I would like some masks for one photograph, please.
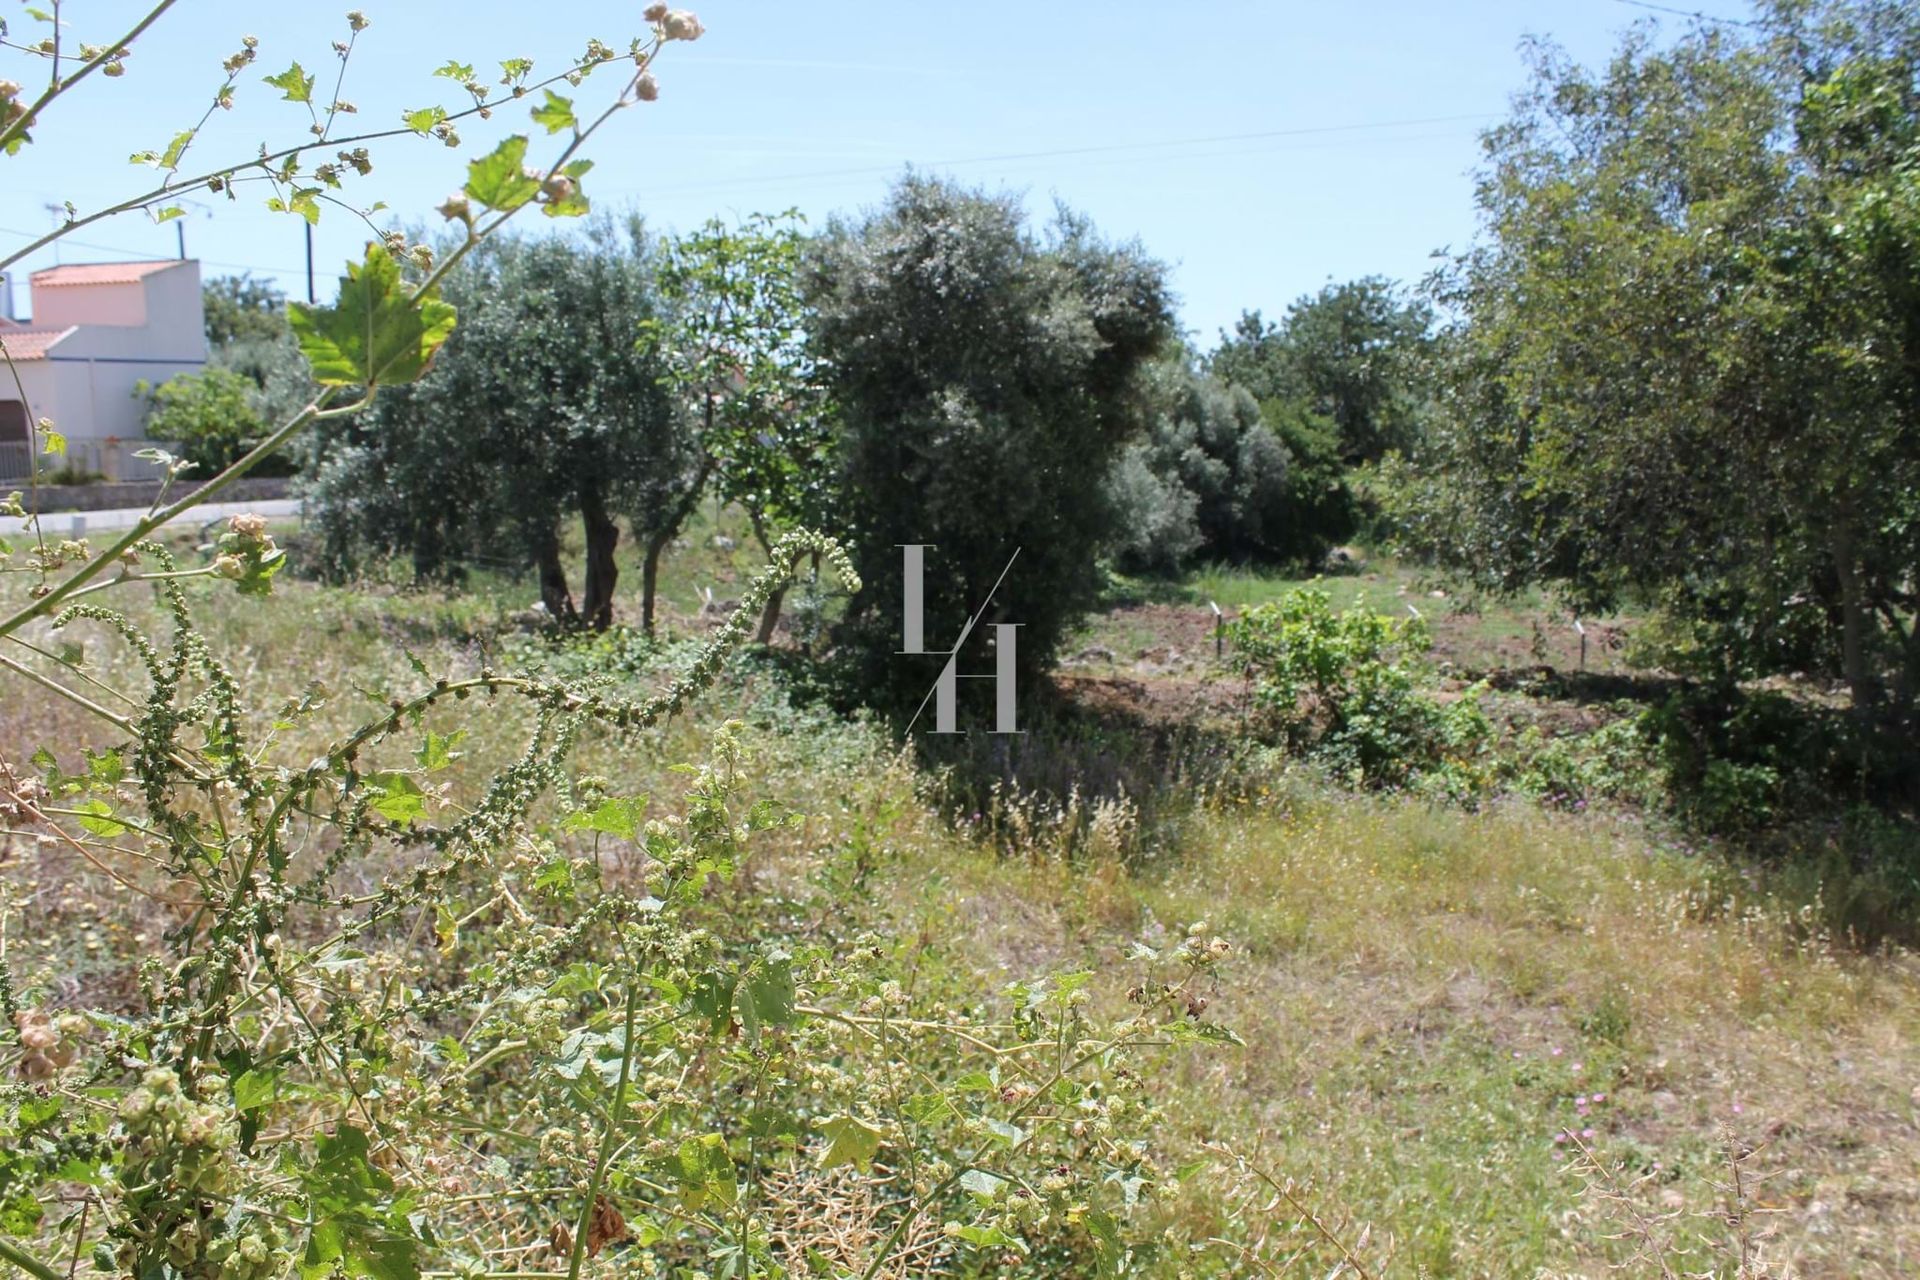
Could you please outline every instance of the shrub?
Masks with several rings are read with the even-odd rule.
[[[729,1274],[914,1265],[977,1274],[1031,1250],[1037,1271],[1115,1274],[1129,1250],[1119,1229],[1128,1207],[1174,1177],[1145,1140],[1153,1048],[1233,1038],[1201,1016],[1226,944],[1200,929],[1132,958],[1133,1001],[1111,1018],[1094,1011],[1088,971],[1045,972],[1009,984],[996,1008],[949,1007],[929,985],[921,949],[868,933],[823,942],[794,926],[797,886],[769,900],[729,886],[755,841],[791,819],[751,796],[753,773],[735,723],[719,729],[682,795],[657,806],[570,766],[574,746],[595,733],[635,742],[711,683],[788,567],[812,553],[848,574],[837,544],[796,533],[684,675],[646,698],[495,671],[435,680],[424,667],[370,720],[309,755],[276,735],[313,731],[326,699],[312,691],[277,714],[267,735],[243,685],[196,630],[179,572],[158,543],[138,548],[157,568],[171,643],[154,645],[126,615],[87,602],[55,619],[106,626],[133,648],[150,683],[126,741],[77,763],[37,753],[38,777],[0,773],[1,818],[153,874],[115,877],[133,897],[191,909],[134,975],[117,975],[111,1004],[74,1007],[46,973],[20,984],[0,965],[1,1064],[26,1083],[1,1090],[0,1201],[8,1235],[64,1237],[39,1203],[50,1183],[87,1183],[100,1209],[99,1270],[197,1280],[264,1280],[293,1271],[401,1278],[533,1254],[577,1277],[584,1259],[624,1246],[622,1261],[677,1274],[731,1257]],[[529,731],[518,759],[470,777],[463,721],[501,723],[518,699]],[[813,910],[850,890],[845,850],[823,850]],[[227,541],[263,556],[272,545],[254,521],[237,516]],[[0,1237],[0,1257],[47,1277],[49,1265]],[[820,1215],[858,1219],[852,1236],[821,1228]]]
[[[259,386],[244,374],[215,365],[196,373],[179,374],[155,388],[140,383],[135,391],[148,397],[151,406],[145,430],[150,438],[176,443],[181,456],[203,477],[219,474],[250,450],[268,433],[259,407]],[[285,458],[274,457],[252,469],[255,475],[289,474],[291,467]]]
[[[1405,785],[1424,776],[1443,790],[1477,791],[1482,783],[1474,766],[1492,740],[1493,730],[1472,692],[1447,705],[1418,693],[1416,659],[1430,644],[1426,625],[1418,619],[1394,619],[1360,608],[1336,614],[1325,590],[1302,588],[1286,593],[1280,600],[1248,609],[1230,624],[1229,633],[1239,666],[1253,678],[1256,709],[1270,732],[1289,747],[1323,763],[1338,774],[1368,785]]]
[[[1120,555],[1124,568],[1165,570],[1179,567],[1194,551],[1225,560],[1274,559],[1286,554],[1280,535],[1286,524],[1291,466],[1287,449],[1264,424],[1260,408],[1248,392],[1188,368],[1183,361],[1166,361],[1152,372],[1154,408],[1145,439],[1129,446],[1109,484],[1121,516]]]

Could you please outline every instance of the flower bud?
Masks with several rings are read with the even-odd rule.
[[[697,40],[705,31],[697,16],[690,11],[684,10],[672,10],[667,13],[662,21],[662,32],[665,39],[691,41]]]
[[[669,6],[664,3],[655,3],[648,6],[643,12],[643,19],[650,23],[658,23],[665,19],[669,11]]]
[[[213,563],[213,568],[216,575],[231,580],[239,580],[246,576],[246,566],[240,558],[229,553],[218,556]]]
[[[642,72],[636,81],[635,88],[636,97],[641,101],[651,102],[657,100],[659,91],[656,79],[651,72]]]

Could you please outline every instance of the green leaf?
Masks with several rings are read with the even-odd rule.
[[[282,1072],[276,1068],[255,1068],[246,1071],[233,1079],[232,1089],[236,1111],[246,1112],[258,1109],[271,1103],[279,1095]]]
[[[126,778],[126,768],[120,749],[111,749],[97,754],[90,749],[84,749],[87,771],[91,784],[100,787],[112,787]]]
[[[1216,1023],[1193,1020],[1184,1020],[1168,1024],[1166,1028],[1169,1039],[1177,1043],[1202,1043],[1244,1046],[1245,1041],[1233,1031]]]
[[[1001,1142],[1010,1147],[1018,1145],[1026,1139],[1026,1132],[1016,1125],[1002,1120],[989,1118],[984,1121],[984,1127],[994,1140]]]
[[[430,294],[414,298],[400,276],[398,265],[382,246],[370,243],[364,264],[350,264],[334,307],[317,307],[290,304],[288,320],[318,382],[324,385],[372,387],[413,382],[423,375],[455,326],[455,308]]]
[[[1119,1276],[1126,1251],[1117,1224],[1111,1214],[1097,1208],[1090,1208],[1085,1215],[1084,1220],[1092,1237],[1100,1276]]]
[[[351,1125],[341,1124],[334,1135],[319,1138],[312,1163],[299,1174],[308,1197],[308,1217],[316,1223],[299,1267],[303,1275],[314,1280],[335,1270],[373,1280],[418,1280],[418,1242],[405,1233],[406,1218],[390,1211],[387,1201],[395,1186],[390,1177],[371,1163],[367,1134]]]
[[[921,1093],[907,1099],[902,1108],[904,1113],[918,1124],[927,1125],[960,1118],[961,1113],[951,1100],[941,1093]]]
[[[682,1199],[689,1209],[696,1211],[710,1199],[729,1209],[735,1203],[738,1193],[737,1177],[724,1137],[716,1132],[697,1138],[688,1138],[679,1145],[671,1161],[672,1171]]]
[[[596,832],[631,841],[640,829],[641,819],[646,807],[647,801],[645,796],[629,798],[617,797],[607,799],[594,809],[581,811],[569,815],[563,823],[563,830],[570,832],[585,831]]]
[[[786,1026],[792,1021],[796,992],[790,956],[783,952],[773,952],[753,968],[737,991],[736,1006],[742,1025],[751,1041],[757,1043],[763,1027]]]
[[[276,196],[271,198],[265,203],[272,212],[295,213],[301,216],[311,225],[316,225],[320,222],[321,211],[317,196],[322,193],[319,187],[295,188],[286,199]]]
[[[955,1237],[981,1248],[1011,1248],[1025,1254],[1026,1247],[1023,1241],[995,1225],[969,1225],[949,1224],[947,1231]]]
[[[194,131],[190,130],[176,134],[160,158],[159,167],[170,170],[176,168],[181,157],[195,136]]]
[[[717,1034],[725,1032],[731,1024],[736,983],[730,975],[708,970],[696,976],[688,1002],[693,1011],[707,1019],[710,1028]]]
[[[457,749],[469,734],[467,730],[461,729],[445,735],[429,731],[425,741],[415,754],[415,759],[426,772],[435,772],[446,768],[465,754]]]
[[[529,139],[524,135],[514,135],[505,139],[485,158],[471,162],[465,191],[470,199],[497,210],[505,211],[520,208],[533,199],[540,191],[540,182],[526,173],[524,168]]]
[[[296,60],[287,71],[275,76],[264,77],[266,84],[284,91],[284,101],[310,103],[315,80],[313,76],[306,73]]]
[[[962,1175],[958,1182],[960,1187],[980,1200],[989,1203],[993,1201],[1007,1184],[1007,1180],[985,1171],[977,1169],[970,1169]]]
[[[170,206],[165,208],[153,211],[153,219],[159,225],[177,218],[184,216],[184,209],[179,206]]]
[[[403,121],[409,129],[421,134],[427,134],[438,124],[447,118],[447,113],[444,108],[436,105],[403,113]]]
[[[819,1162],[821,1169],[830,1169],[841,1165],[852,1164],[863,1173],[869,1171],[872,1159],[882,1145],[883,1131],[853,1116],[839,1115],[829,1119],[820,1126],[829,1143],[822,1153]]]
[[[368,776],[366,780],[368,787],[378,793],[371,806],[378,813],[395,824],[408,825],[427,814],[424,792],[409,775],[395,771],[383,771]]]
[[[543,126],[550,135],[575,127],[577,123],[572,100],[547,89],[545,93],[545,103],[532,109],[532,118],[536,124]]]
[[[91,815],[79,819],[80,825],[92,834],[108,838],[120,835],[128,830],[126,825],[112,818],[112,810],[105,800],[94,798],[77,805],[77,809]]]

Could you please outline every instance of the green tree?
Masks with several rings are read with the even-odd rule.
[[[1184,355],[1157,363],[1150,381],[1154,402],[1146,437],[1127,446],[1115,474],[1115,496],[1122,514],[1121,561],[1134,566],[1169,571],[1195,553],[1234,560],[1282,558],[1290,550],[1283,545],[1292,467],[1287,448],[1263,420],[1261,408],[1249,392],[1193,369]]]
[[[145,430],[147,437],[176,444],[180,456],[193,465],[196,476],[215,476],[242,456],[267,433],[266,420],[261,413],[257,386],[249,377],[218,366],[211,366],[199,373],[179,374],[155,388],[141,382],[135,392],[147,396],[150,407]],[[255,469],[255,474],[286,474],[287,459],[275,457]]]
[[[804,242],[801,218],[792,212],[778,217],[757,213],[733,228],[716,219],[663,245],[657,270],[663,314],[642,328],[642,345],[665,369],[668,383],[684,402],[697,434],[700,465],[678,485],[649,491],[634,518],[636,534],[644,539],[643,625],[651,631],[658,557],[682,526],[708,484],[747,513],[760,546],[770,553],[779,532],[805,523],[821,528],[830,522],[832,407],[805,339],[806,307],[797,280]],[[784,583],[769,595],[756,635],[761,643],[771,640],[782,607]]]
[[[651,249],[640,225],[598,221],[580,239],[496,237],[470,255],[445,281],[444,293],[463,317],[428,378],[386,396],[325,447],[315,489],[320,524],[336,562],[349,562],[356,548],[408,553],[423,575],[459,568],[476,554],[490,553],[536,569],[544,609],[560,624],[604,628],[612,623],[620,510],[631,507],[633,489],[678,483],[698,463],[683,420],[662,386],[663,369],[634,345],[634,336],[656,313]],[[563,535],[575,517],[585,532],[586,560],[581,598],[575,603],[563,557]]]
[[[1485,236],[1446,273],[1441,300],[1465,319],[1453,341],[1448,405],[1421,483],[1406,493],[1401,518],[1413,541],[1498,587],[1551,582],[1584,609],[1643,592],[1690,630],[1698,659],[1721,678],[1775,671],[1839,671],[1861,710],[1883,702],[1910,713],[1920,672],[1920,595],[1920,99],[1920,13],[1907,6],[1851,0],[1780,2],[1752,30],[1705,25],[1663,50],[1642,30],[1598,73],[1538,50],[1533,87],[1509,122],[1487,135],[1488,166],[1479,187]]]
[[[286,336],[289,332],[285,315],[286,295],[270,281],[255,280],[249,272],[238,276],[219,276],[206,281],[202,290],[206,334],[209,344],[217,350],[235,343],[257,340],[275,340]]]
[[[1232,335],[1225,335],[1209,362],[1213,374],[1246,388],[1263,403],[1283,400],[1333,422],[1342,457],[1350,465],[1376,461],[1390,451],[1407,449],[1416,441],[1427,395],[1425,385],[1432,315],[1427,306],[1384,277],[1370,277],[1325,287],[1318,294],[1302,296],[1291,305],[1279,325],[1266,322],[1258,311],[1244,313]]]
[[[1029,672],[1048,661],[1071,622],[1095,599],[1100,581],[1097,560],[1113,534],[1113,510],[1103,478],[1151,408],[1141,375],[1172,333],[1165,271],[1136,247],[1106,244],[1085,220],[1063,209],[1045,238],[1030,232],[1014,196],[984,194],[933,178],[911,174],[898,183],[884,205],[858,219],[835,221],[815,244],[805,275],[808,295],[817,312],[812,335],[840,414],[839,494],[865,586],[850,603],[841,634],[860,654],[867,688],[916,699],[937,671],[898,659],[903,543],[933,544],[926,582],[927,644],[948,646],[974,611],[992,604],[987,619],[1021,624],[1019,658]],[[1018,562],[995,592],[995,584],[1017,549]]]

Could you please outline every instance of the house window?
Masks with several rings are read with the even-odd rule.
[[[26,443],[29,439],[29,420],[25,406],[18,400],[0,400],[0,444],[11,443]]]

